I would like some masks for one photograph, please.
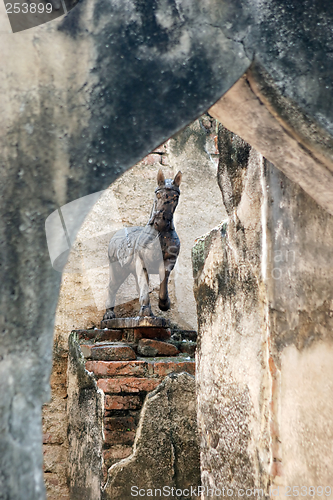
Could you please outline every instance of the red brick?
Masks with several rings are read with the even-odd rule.
[[[107,344],[105,345],[95,345],[91,348],[91,352],[90,357],[95,360],[114,361],[119,360],[123,361],[132,360],[136,360],[136,355],[133,349],[127,345],[117,344]]]
[[[164,362],[159,362],[153,363],[154,370],[154,374],[160,377],[164,377],[171,373],[176,372],[174,373],[186,372],[192,375],[196,374],[195,373],[195,362],[193,361],[179,362],[168,361]]]
[[[168,340],[171,336],[171,330],[167,328],[147,327],[137,327],[139,328],[134,328],[134,338],[138,340],[142,338],[157,339],[164,340]]]
[[[115,396],[105,395],[105,410],[123,410],[130,409],[132,410],[140,408],[143,405],[139,396],[132,395],[124,396]]]
[[[147,373],[147,363],[144,361],[86,361],[86,369],[94,373],[97,377],[114,376],[128,375],[137,376],[145,376]]]
[[[145,392],[149,392],[155,389],[160,382],[159,380],[155,379],[142,378],[128,377],[124,378],[114,379],[99,379],[97,382],[98,387],[106,393],[118,393],[125,392],[130,393]]]
[[[111,416],[113,417],[104,417],[104,427],[106,430],[113,431],[122,431],[122,432],[135,430],[136,428],[136,424],[134,418],[129,416],[123,417],[115,416],[117,417]]]
[[[147,155],[142,161],[143,165],[152,165],[156,163],[160,163],[161,161],[161,155],[152,153],[152,154]]]
[[[110,445],[123,444],[132,445],[134,441],[136,432],[134,431],[128,431],[124,432],[118,431],[112,431],[104,430],[105,442],[105,443]]]
[[[147,339],[141,339],[138,344],[138,353],[144,356],[174,356],[180,353],[174,345],[163,342],[157,340]]]
[[[99,330],[96,339],[100,340],[117,341],[121,340],[122,336],[122,331],[120,330],[107,330],[103,329],[105,330]]]

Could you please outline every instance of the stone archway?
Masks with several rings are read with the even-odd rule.
[[[79,231],[63,273],[55,325],[53,359],[53,369],[51,377],[52,399],[43,409],[44,473],[48,494],[52,499],[68,493],[66,470],[67,452],[67,419],[65,403],[68,403],[66,384],[69,333],[74,330],[98,327],[104,313],[106,285],[108,281],[107,250],[108,241],[115,230],[126,225],[145,225],[149,219],[152,197],[155,188],[157,171],[160,167],[168,178],[181,169],[183,174],[180,201],[176,212],[175,225],[181,241],[181,251],[176,269],[171,275],[170,289],[172,310],[163,314],[158,308],[158,276],[152,276],[151,297],[153,312],[170,320],[172,325],[188,330],[197,330],[196,304],[193,293],[193,276],[191,260],[191,250],[197,237],[206,233],[226,216],[220,201],[220,193],[216,180],[218,159],[216,121],[205,115],[172,138],[164,145],[126,172],[103,193],[89,213]],[[133,276],[124,285],[120,294],[117,315],[136,316],[139,305]],[[113,451],[115,463],[131,451],[131,443],[105,452],[109,457]],[[112,464],[110,457],[103,468]]]
[[[93,4],[81,3],[72,10],[67,17],[27,32],[12,35],[3,10],[1,15],[2,43],[1,94],[5,96],[1,104],[1,262],[1,393],[3,437],[1,447],[1,490],[5,498],[13,497],[27,500],[45,497],[41,469],[41,405],[48,397],[52,350],[52,336],[60,279],[50,265],[44,232],[44,223],[49,214],[65,203],[105,188],[125,170],[211,106],[243,75],[255,57],[272,78],[278,94],[285,98],[286,106],[277,106],[277,116],[288,115],[288,104],[294,100],[305,115],[304,132],[311,128],[309,116],[326,132],[321,136],[329,149],[332,130],[331,66],[332,41],[330,35],[331,14],[328,1],[319,5],[291,6],[287,1],[277,6],[269,4],[259,10],[256,2],[223,4],[223,9],[213,0],[203,7],[200,3],[129,2],[119,7],[118,3],[101,0]],[[326,152],[310,140],[311,148],[319,149],[316,172],[325,170],[326,179],[331,180],[331,169]]]

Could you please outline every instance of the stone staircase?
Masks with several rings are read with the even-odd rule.
[[[171,329],[164,318],[118,318],[101,323],[102,329],[80,330],[75,330],[85,362],[86,369],[94,374],[98,387],[105,393],[104,404],[104,433],[105,439],[103,447],[103,479],[106,480],[108,467],[131,454],[141,409],[146,395],[155,389],[168,374],[184,372],[195,375],[195,362],[194,357],[196,345],[197,332],[177,329]]]

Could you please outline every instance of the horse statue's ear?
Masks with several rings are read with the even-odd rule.
[[[179,171],[176,175],[173,181],[173,184],[177,186],[178,188],[181,182],[182,176],[182,175],[181,171]]]
[[[165,178],[163,173],[161,169],[159,169],[157,176],[157,182],[159,186],[161,186],[165,184]]]

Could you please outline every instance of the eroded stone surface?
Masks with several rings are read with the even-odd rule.
[[[147,397],[142,410],[132,455],[112,466],[108,475],[108,480],[103,493],[103,499],[122,500],[131,497],[131,488],[135,486],[146,489],[153,488],[162,488],[166,486],[175,487],[183,489],[200,484],[199,448],[196,424],[196,403],[194,378],[190,374],[182,373],[178,375],[168,376],[153,393]],[[140,498],[149,499],[149,493]]]
[[[112,394],[115,393],[130,393],[149,392],[155,389],[159,383],[158,379],[143,378],[137,377],[124,377],[119,379],[111,378],[99,379],[96,385],[106,393]]]
[[[316,202],[333,215],[333,203],[331,194],[333,190],[333,141],[332,136],[292,102],[280,95],[270,77],[260,68],[254,66],[226,94],[208,111],[227,128],[240,136],[258,150],[290,179],[300,185]]]

